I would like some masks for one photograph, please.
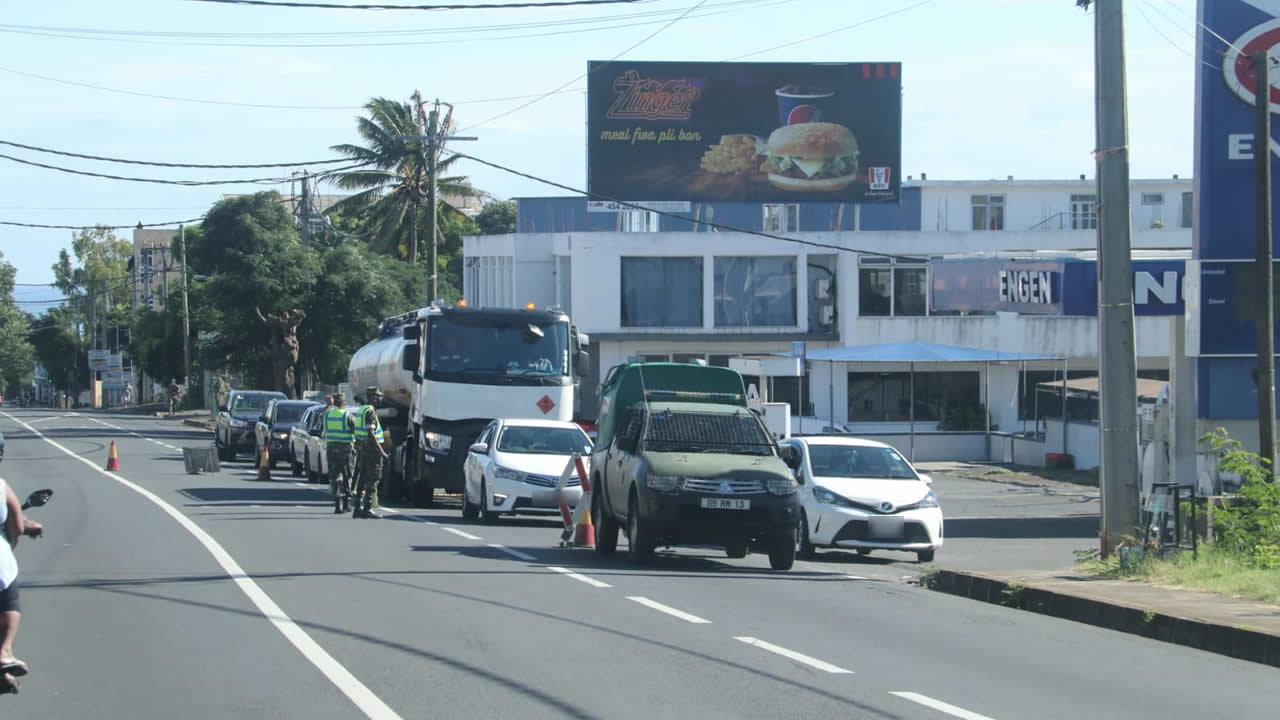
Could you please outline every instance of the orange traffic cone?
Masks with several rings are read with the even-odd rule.
[[[592,521],[589,504],[584,510],[579,522],[575,528],[574,545],[581,547],[594,547],[595,541],[594,527]]]
[[[257,478],[259,480],[270,480],[270,467],[269,446],[264,446],[259,464]]]
[[[108,459],[106,467],[106,471],[119,471],[119,462],[115,440],[112,440],[110,446]]]

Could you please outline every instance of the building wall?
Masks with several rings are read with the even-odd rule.
[[[922,194],[921,223],[922,230],[938,232],[966,232],[974,230],[973,196],[998,194],[1004,197],[1004,231],[1066,232],[1072,229],[1071,195],[1096,195],[1096,180],[1086,179],[1075,181],[1018,181],[1014,180],[981,182],[959,181],[922,181],[920,185]],[[1192,192],[1191,180],[1170,179],[1166,180],[1134,180],[1131,184],[1131,215],[1134,231],[1162,229],[1167,231],[1190,230],[1182,225],[1184,192]],[[1143,195],[1162,194],[1163,203],[1156,205],[1143,203]],[[1163,224],[1163,228],[1153,227],[1157,221]],[[1095,243],[1091,242],[1082,247],[1092,247]]]
[[[149,306],[156,310],[163,309],[165,300],[164,291],[166,276],[169,283],[168,289],[171,293],[181,282],[180,269],[170,250],[173,238],[179,232],[179,228],[142,228],[133,230],[133,302],[139,306]]]

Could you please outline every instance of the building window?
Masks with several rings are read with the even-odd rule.
[[[1191,228],[1193,223],[1193,192],[1183,192],[1181,204],[1181,227],[1186,228]]]
[[[901,317],[924,316],[928,314],[928,282],[927,267],[924,261],[906,258],[893,259],[883,258],[862,258],[859,276],[859,315],[871,317]]]
[[[696,257],[622,257],[621,262],[621,326],[626,327],[701,327],[703,323],[703,259]]]
[[[786,256],[740,257],[716,257],[714,263],[715,325],[719,327],[797,326],[797,278],[796,257]]]
[[[1097,199],[1096,194],[1072,194],[1070,207],[1071,219],[1071,228],[1075,230],[1090,230],[1097,229],[1097,211],[1096,207]]]
[[[765,232],[799,232],[799,204],[764,204],[763,209],[763,228]]]
[[[972,230],[1002,230],[1004,226],[1005,199],[1003,195],[971,195],[973,225]]]
[[[1163,193],[1141,193],[1141,205],[1164,205],[1164,197]]]
[[[947,429],[985,429],[985,423],[980,406],[980,373],[974,372],[917,372],[914,376],[915,420],[921,422],[939,422]],[[854,372],[848,374],[849,422],[902,422],[911,420],[911,374],[906,372],[868,373]]]
[[[659,232],[659,216],[656,212],[647,210],[627,210],[621,212],[621,232]]]

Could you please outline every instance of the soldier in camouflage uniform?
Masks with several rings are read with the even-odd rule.
[[[378,491],[383,469],[383,463],[389,456],[383,447],[385,435],[376,411],[377,403],[383,398],[379,387],[369,387],[364,396],[365,404],[357,409],[355,493],[352,514],[352,518],[380,519],[371,509],[378,505]]]
[[[324,414],[323,436],[325,440],[325,450],[331,492],[335,500],[335,514],[345,513],[348,508],[353,481],[353,447],[357,433],[357,422],[345,408],[345,397],[343,393],[334,393],[332,406]]]

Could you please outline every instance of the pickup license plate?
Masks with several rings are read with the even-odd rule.
[[[701,501],[701,507],[707,509],[750,510],[750,500],[744,499],[716,498],[703,498]]]

